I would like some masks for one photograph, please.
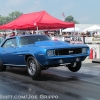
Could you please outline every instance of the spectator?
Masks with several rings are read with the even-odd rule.
[[[95,31],[94,36],[98,36],[98,33],[96,32]]]
[[[33,31],[33,34],[36,34],[36,31]]]
[[[95,32],[93,30],[92,35],[93,38],[95,33]]]
[[[91,36],[90,33],[90,31],[89,33],[87,29],[86,34],[89,38]]]
[[[25,35],[25,32],[23,32],[23,35]]]
[[[49,31],[45,31],[45,35],[49,36],[50,38],[50,36],[48,32]]]
[[[5,40],[7,35],[5,34],[7,33],[3,33],[3,37]]]
[[[15,36],[15,32],[11,32],[13,33],[10,35],[10,37]]]

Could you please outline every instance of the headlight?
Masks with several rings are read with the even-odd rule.
[[[87,48],[82,48],[82,53],[87,53]]]
[[[54,56],[55,54],[55,50],[48,50],[47,53],[48,56]]]

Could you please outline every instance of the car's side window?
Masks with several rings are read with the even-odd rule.
[[[21,37],[19,41],[19,44],[22,45],[34,44],[35,40],[34,42],[34,37],[29,37],[31,36],[27,37]]]
[[[7,40],[6,41],[2,46],[3,48],[16,47],[17,45],[16,38],[12,38]]]

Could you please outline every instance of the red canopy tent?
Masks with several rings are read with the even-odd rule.
[[[41,11],[39,12],[35,12],[21,15],[20,17],[4,25],[0,26],[0,29],[5,29],[3,30],[10,29],[21,29],[30,30],[33,29],[31,30],[42,29],[52,29],[65,28],[74,27],[74,23],[69,22],[65,22],[53,17],[54,16],[49,15],[46,11]]]

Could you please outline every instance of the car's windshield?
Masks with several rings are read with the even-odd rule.
[[[21,45],[34,44],[36,42],[40,41],[51,40],[51,38],[47,36],[43,35],[40,35],[36,36],[28,36],[20,37],[19,44]]]

